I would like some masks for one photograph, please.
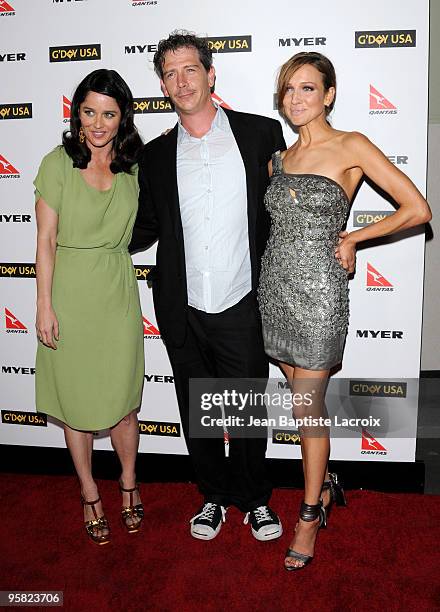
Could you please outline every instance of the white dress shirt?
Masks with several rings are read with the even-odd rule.
[[[192,137],[179,121],[177,147],[177,177],[181,217],[183,229],[187,280],[188,305],[208,313],[221,312],[239,302],[251,289],[251,268],[248,229],[246,175],[242,158],[225,112],[219,106],[210,129],[202,138]]]

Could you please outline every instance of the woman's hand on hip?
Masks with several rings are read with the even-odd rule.
[[[350,234],[346,231],[344,231],[339,233],[339,242],[335,250],[335,256],[343,268],[349,273],[353,273],[355,269],[356,257],[356,242],[350,238]]]

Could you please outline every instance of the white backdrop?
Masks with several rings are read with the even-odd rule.
[[[272,103],[277,68],[294,53],[305,50],[325,52],[335,64],[338,78],[338,94],[332,121],[337,129],[362,131],[425,192],[426,156],[428,41],[428,0],[371,0],[367,3],[340,0],[336,3],[320,0],[309,3],[281,0],[271,5],[262,0],[250,3],[227,0],[214,4],[199,0],[176,1],[166,0],[0,0],[0,290],[1,326],[0,330],[1,394],[0,443],[48,446],[64,446],[61,428],[35,415],[33,366],[36,343],[34,328],[35,285],[33,265],[36,233],[32,182],[42,156],[59,143],[62,130],[68,127],[69,101],[78,82],[97,67],[115,68],[126,79],[136,100],[136,124],[146,142],[174,124],[176,117],[162,96],[151,62],[158,40],[176,28],[185,28],[212,38],[217,73],[216,94],[231,108],[280,118]],[[380,415],[389,426],[378,431],[347,430],[346,437],[333,439],[333,459],[414,461],[417,414],[417,379],[419,375],[424,253],[424,236],[420,234],[359,250],[356,272],[351,284],[351,316],[343,367],[335,376],[329,392],[329,406],[349,414],[359,379],[369,380],[360,410]],[[145,284],[145,266],[154,264],[154,249],[136,256],[145,324],[146,374],[141,416],[141,452],[186,453],[174,392],[171,370],[157,327],[150,291]],[[374,221],[393,210],[390,203],[364,183],[354,202],[347,229]],[[275,436],[269,443],[268,457],[299,457],[299,446],[283,443]],[[96,439],[96,448],[110,449],[109,439],[105,436]],[[283,123],[287,143],[291,145],[295,137]],[[386,379],[382,387],[373,384]]]

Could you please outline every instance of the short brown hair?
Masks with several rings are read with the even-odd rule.
[[[163,39],[159,41],[158,47],[153,59],[154,68],[157,75],[162,79],[163,77],[163,68],[165,60],[165,54],[169,51],[174,52],[182,47],[193,48],[198,51],[199,58],[206,71],[209,71],[213,63],[212,53],[207,38],[197,36],[193,33],[186,30],[175,30],[169,35],[167,39]]]
[[[316,52],[301,52],[296,54],[284,63],[280,69],[277,82],[277,101],[278,109],[281,110],[283,101],[289,81],[293,74],[301,67],[305,65],[313,65],[322,75],[324,88],[326,92],[332,87],[336,89],[336,75],[334,67],[332,63],[327,57],[320,53]],[[336,93],[330,105],[326,106],[325,112],[327,116],[333,110]]]

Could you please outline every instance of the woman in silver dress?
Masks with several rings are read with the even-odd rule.
[[[313,52],[296,54],[281,67],[278,80],[278,102],[280,111],[298,132],[298,139],[287,151],[275,153],[269,165],[271,180],[266,196],[266,205],[271,217],[271,231],[262,263],[259,291],[259,298],[266,352],[278,362],[293,392],[315,398],[310,406],[296,406],[294,416],[299,419],[305,416],[324,416],[324,395],[330,369],[341,362],[348,323],[348,273],[354,270],[356,246],[359,242],[387,235],[428,222],[431,218],[429,206],[410,179],[394,166],[381,151],[360,133],[338,131],[331,126],[327,118],[333,108],[336,92],[336,78],[333,65],[324,55]],[[300,569],[312,561],[318,528],[326,526],[326,516],[332,503],[345,504],[344,495],[335,475],[329,474],[327,469],[330,447],[328,429],[301,427],[301,438],[305,491],[294,536],[284,561],[286,570]],[[352,197],[363,175],[367,176],[392,197],[400,205],[397,211],[376,224],[339,236],[347,218]]]

